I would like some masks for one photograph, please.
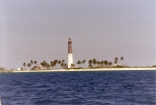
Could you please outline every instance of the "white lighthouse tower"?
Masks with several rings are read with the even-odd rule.
[[[71,68],[71,64],[73,64],[73,60],[72,49],[72,42],[71,38],[69,38],[68,43],[68,68]]]

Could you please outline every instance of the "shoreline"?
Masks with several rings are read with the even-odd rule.
[[[16,71],[18,70],[14,71],[10,71],[13,73],[19,73],[22,72],[20,73],[25,72],[75,72],[90,71],[139,71],[148,70],[152,70],[156,71],[156,68],[97,68],[99,69],[95,68],[97,69],[58,69],[44,70],[28,70]]]

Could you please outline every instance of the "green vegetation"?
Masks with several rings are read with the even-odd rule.
[[[23,65],[23,69],[26,69],[26,65],[27,67],[28,68],[33,70],[44,69],[42,70],[46,69],[44,70],[51,69],[69,69],[67,64],[64,59],[60,60],[56,59],[49,62],[49,63],[45,61],[45,60],[39,63],[37,63],[37,61],[30,60],[30,62],[26,64],[25,62],[21,65]],[[114,59],[114,63],[113,65],[112,61],[105,60],[101,60],[101,61],[94,59],[96,58],[90,59],[88,61],[88,66],[87,68],[95,69],[98,68],[122,68],[126,66],[123,66],[123,59],[125,58],[121,57],[120,59],[122,62],[122,63],[120,66],[118,63],[118,57],[115,57]],[[75,64],[71,64],[71,68],[70,69],[81,69],[86,68],[86,61],[85,59],[83,60],[78,60],[76,64],[78,65],[76,66]]]
[[[156,67],[156,65],[151,66],[154,67]]]

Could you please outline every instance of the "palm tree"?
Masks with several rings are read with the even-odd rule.
[[[45,61],[44,61],[40,63],[43,67],[46,67],[48,63]]]
[[[75,65],[73,64],[71,64],[71,68],[75,68]]]
[[[63,69],[64,67],[64,63],[61,63],[60,67],[61,66]]]
[[[23,65],[25,69],[26,64],[25,61],[23,64]]]
[[[91,68],[93,67],[91,63],[89,63],[88,67]]]
[[[116,56],[115,59],[114,63],[117,64],[118,60],[118,58]]]
[[[43,62],[42,62],[39,64],[43,66]]]
[[[31,63],[28,63],[27,66],[30,67],[31,67]]]
[[[54,62],[52,61],[51,60],[50,65],[53,69],[54,65]]]
[[[46,64],[46,68],[49,69],[50,67],[50,65],[48,64]]]
[[[87,60],[84,60],[82,61],[83,67],[84,65],[86,61]]]
[[[63,63],[66,61],[63,59],[62,62]]]
[[[31,66],[33,66],[33,62],[34,63],[32,59],[30,62]]]
[[[60,60],[56,63],[61,64],[61,60]]]
[[[37,64],[37,61],[34,61],[34,64]]]
[[[54,66],[56,66],[58,62],[57,58],[55,61],[54,59]]]
[[[102,62],[98,61],[97,62],[99,68],[99,66],[101,63]]]
[[[120,59],[122,62],[122,66],[123,64],[124,57],[121,57]]]
[[[94,61],[90,60],[88,62],[89,65],[92,65],[92,62]]]
[[[82,63],[80,60],[80,67]]]
[[[56,63],[61,64],[61,60],[60,60]]]
[[[108,61],[106,59],[104,62],[105,65],[108,65]]]
[[[114,64],[117,64],[117,60],[116,61],[115,59]]]
[[[96,66],[97,62],[95,58],[94,57],[93,62],[94,66]]]
[[[81,63],[80,59],[78,62],[77,60],[77,64],[80,65]]]
[[[68,68],[68,66],[65,62],[64,67],[64,68]]]
[[[103,67],[104,61],[103,60],[100,62],[101,66],[102,67]]]
[[[31,59],[30,63],[33,64],[33,61]]]
[[[112,64],[111,60],[109,63],[110,67]]]
[[[119,58],[115,57],[115,61],[118,61],[118,59]]]

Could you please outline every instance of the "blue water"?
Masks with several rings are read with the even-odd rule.
[[[2,102],[2,105],[156,105],[156,71],[99,71],[95,72],[57,72],[35,73],[0,73],[0,94]]]

